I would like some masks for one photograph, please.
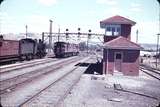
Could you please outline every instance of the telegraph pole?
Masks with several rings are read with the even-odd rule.
[[[136,35],[136,42],[138,45],[138,33],[139,33],[137,28]]]
[[[60,27],[59,25],[58,34],[58,41],[59,43],[60,35]]]
[[[49,37],[49,49],[50,47],[49,51],[51,52],[52,44],[52,22],[54,21],[50,20],[49,19],[50,24],[50,28]]]
[[[26,39],[27,37],[28,32],[27,29],[28,31],[28,26],[27,25],[25,26],[26,30]]]
[[[160,0],[157,0],[159,4],[159,33],[157,35],[157,44],[156,57],[156,69],[158,65],[158,58],[160,61],[160,57],[159,46],[159,42],[160,30]]]
[[[158,66],[158,60],[160,60],[159,45],[159,36],[160,34],[157,34],[157,44],[156,57],[156,69]]]
[[[42,32],[42,40],[44,43],[44,32]]]

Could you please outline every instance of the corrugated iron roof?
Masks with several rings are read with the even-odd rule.
[[[128,40],[127,38],[120,36],[110,41],[105,43],[104,46],[104,48],[109,49],[120,49],[135,50],[139,50],[143,49],[141,46],[133,42]]]
[[[132,25],[132,26],[136,24],[137,23],[133,21],[124,17],[117,15],[112,17],[111,17],[104,20],[100,21],[100,23],[109,24],[128,24]]]

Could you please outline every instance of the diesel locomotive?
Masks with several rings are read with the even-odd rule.
[[[54,45],[54,51],[55,57],[59,57],[59,58],[72,56],[77,55],[78,55],[79,51],[79,45],[77,44],[62,42],[55,42]]]

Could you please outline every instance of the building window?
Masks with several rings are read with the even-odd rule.
[[[120,27],[118,27],[117,30],[117,32],[120,32]]]
[[[112,32],[115,32],[116,27],[112,27]]]
[[[121,53],[117,53],[116,55],[116,59],[121,59],[122,57]]]
[[[107,27],[107,31],[111,31],[111,28],[109,27]]]
[[[121,26],[119,25],[114,25],[110,24],[112,25],[107,25],[106,28],[106,35],[111,36],[116,36],[120,35],[121,30]]]
[[[121,35],[121,34],[120,31],[121,33],[121,28],[119,26],[117,29],[117,35]]]

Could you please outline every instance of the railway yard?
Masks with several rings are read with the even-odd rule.
[[[123,76],[121,73],[117,72],[112,75],[108,75],[86,74],[84,73],[91,64],[97,62],[97,55],[80,55],[66,58],[48,58],[38,59],[30,61],[26,61],[21,63],[6,65],[0,67],[0,91],[1,105],[4,107],[66,107],[126,107],[158,107],[160,100],[160,71],[150,68],[143,66],[140,67],[140,75],[136,77],[134,76]]]
[[[0,107],[160,107],[160,49],[159,45],[160,27],[160,8],[160,0],[148,0],[147,2],[144,0],[137,1],[117,0],[99,0],[89,1],[81,0],[77,1],[53,0],[2,0],[0,1],[1,9],[0,13],[2,25],[0,31]]]

